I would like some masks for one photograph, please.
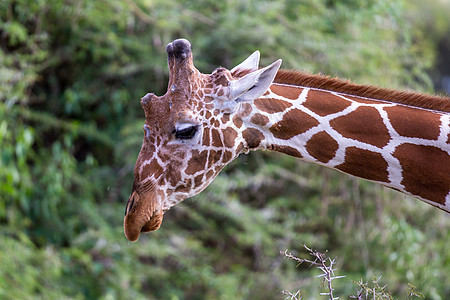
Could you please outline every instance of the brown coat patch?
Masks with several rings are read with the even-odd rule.
[[[278,85],[275,84],[270,87],[270,90],[274,93],[278,95],[289,99],[294,100],[298,99],[299,96],[303,90],[295,87],[284,86]]]
[[[250,115],[252,111],[252,105],[249,103],[242,103],[239,116],[242,118],[244,118]]]
[[[231,151],[225,151],[223,155],[223,163],[227,163],[228,162],[232,159],[233,155]]]
[[[286,110],[288,108],[292,106],[292,104],[286,101],[274,99],[272,98],[263,98],[261,99],[256,99],[254,102],[255,106],[260,110],[271,114],[273,113],[282,112]]]
[[[300,158],[302,158],[302,156],[300,152],[296,149],[292,147],[288,146],[278,145],[273,145],[270,147],[270,151],[271,150],[279,152],[292,156]]]
[[[192,151],[192,156],[188,163],[188,165],[185,172],[186,174],[191,175],[195,174],[197,172],[204,170],[207,161],[208,151],[206,150],[200,152],[197,150]]]
[[[345,162],[335,167],[344,172],[363,178],[376,181],[384,182],[388,182],[388,174],[387,169],[388,165],[384,158],[383,158],[381,154],[377,153],[367,150],[360,149],[355,147],[348,147],[345,152]]]
[[[256,125],[260,126],[264,126],[265,125],[269,122],[269,118],[268,117],[258,113],[256,113],[251,117],[250,122],[251,122]]]
[[[171,165],[167,165],[169,166],[166,166],[165,175],[166,181],[171,182],[169,183],[173,186],[176,186],[181,180],[181,174],[179,170],[176,166]]]
[[[372,107],[359,107],[358,109],[346,115],[338,117],[330,122],[330,125],[342,135],[345,137],[376,146],[382,148],[388,143],[391,138],[389,133],[378,111]]]
[[[206,128],[203,132],[203,139],[202,144],[208,146],[210,145],[210,132],[209,128]]]
[[[409,144],[404,144],[397,147],[393,154],[401,163],[403,170],[403,178],[402,183],[405,187],[406,191],[423,198],[435,201],[443,205],[445,204],[445,198],[449,191],[450,185],[450,157],[447,153],[440,149],[432,146],[428,146]]]
[[[326,92],[320,91],[311,90],[308,94],[307,99],[303,105],[319,115],[324,116],[336,113],[341,111],[351,105],[350,102]]]
[[[238,134],[237,133],[233,128],[229,127],[228,127],[222,131],[224,139],[224,143],[225,147],[229,148],[233,148],[235,144],[235,140],[236,140]]]
[[[318,125],[319,123],[317,120],[305,113],[297,109],[293,109],[285,114],[282,120],[278,122],[269,128],[269,130],[274,136],[276,138],[287,140],[297,135],[305,132],[311,128]]]
[[[384,109],[388,114],[390,122],[399,135],[406,137],[414,137],[433,140],[437,140],[440,132],[439,123],[440,125],[440,115],[432,112],[403,106],[398,106],[394,107],[388,107]]]
[[[322,163],[326,163],[332,159],[335,155],[339,145],[328,133],[323,131],[316,134],[308,141],[306,145],[306,149],[308,153]]]
[[[222,151],[218,151],[210,150],[209,153],[209,157],[208,166],[206,167],[211,168],[211,166],[220,160],[222,156]]]
[[[262,140],[266,139],[265,138],[261,131],[258,130],[253,128],[248,128],[243,131],[243,137],[246,141],[249,148],[252,149],[256,148],[259,146],[260,146]]]
[[[222,118],[221,119],[221,120],[223,124],[227,123],[230,119],[230,114],[223,114]]]
[[[219,131],[213,128],[212,130],[211,128],[212,142],[212,146],[218,147],[222,147],[223,146]]]
[[[233,120],[233,122],[237,128],[240,128],[241,127],[243,123],[242,119],[238,117],[234,117]]]
[[[194,184],[196,187],[200,185],[203,181],[203,178],[204,174],[201,174],[197,176],[194,179]]]
[[[151,163],[144,166],[140,175],[140,180],[143,180],[152,175],[156,178],[160,176],[158,175],[161,175],[163,171],[163,169],[158,163],[156,159],[154,159],[150,162]]]

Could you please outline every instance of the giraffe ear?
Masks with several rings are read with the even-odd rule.
[[[240,71],[247,70],[257,70],[259,65],[260,56],[260,52],[258,51],[256,51],[253,53],[246,59],[238,65],[229,71],[232,73],[234,73],[235,71],[242,70]]]
[[[245,102],[254,100],[258,98],[266,92],[269,87],[272,83],[275,77],[282,62],[282,60],[280,59],[270,65],[264,68],[255,71],[248,74],[241,78],[234,81],[230,82],[230,98],[236,102]]]

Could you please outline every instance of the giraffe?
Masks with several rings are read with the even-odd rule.
[[[382,89],[354,84],[334,78],[291,71],[280,70],[281,59],[264,68],[258,68],[260,53],[256,51],[240,64],[230,70],[221,67],[208,74],[202,74],[194,67],[190,42],[184,39],[178,39],[167,45],[169,80],[167,93],[159,97],[149,92],[140,100],[145,113],[143,142],[134,170],[134,184],[125,210],[124,231],[128,240],[136,241],[141,233],[156,230],[160,227],[165,212],[175,204],[204,190],[225,166],[242,153],[257,150],[277,151],[387,186],[417,198],[450,213],[450,98]]]

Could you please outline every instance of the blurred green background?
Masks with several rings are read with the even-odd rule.
[[[218,66],[230,68],[258,49],[262,52],[262,66],[282,57],[283,67],[349,78],[356,82],[395,88],[413,89],[425,92],[443,92],[450,72],[450,1],[330,0],[279,1],[233,0],[172,1],[168,0],[60,0],[1,0],[0,9],[0,299],[284,299],[279,291],[303,289],[304,300],[319,298],[320,282],[313,277],[321,272],[285,260],[279,252],[289,248],[294,254],[303,255],[302,243],[337,258],[338,274],[348,277],[334,281],[337,294],[344,298],[356,292],[353,280],[370,281],[374,275],[397,297],[405,296],[410,282],[428,299],[450,299],[450,218],[442,211],[388,189],[276,153],[258,152],[242,156],[224,170],[207,190],[171,209],[158,232],[143,235],[137,243],[128,243],[123,234],[122,221],[133,178],[132,170],[142,142],[144,116],[139,99],[148,92],[165,94],[168,76],[164,45],[181,36],[192,41],[195,65],[206,74]]]

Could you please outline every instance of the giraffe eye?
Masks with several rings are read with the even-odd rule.
[[[183,140],[192,139],[198,131],[199,125],[187,124],[183,124],[174,130],[175,138]]]

